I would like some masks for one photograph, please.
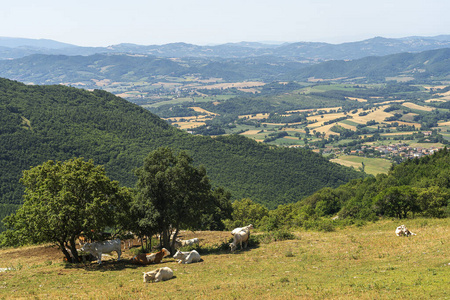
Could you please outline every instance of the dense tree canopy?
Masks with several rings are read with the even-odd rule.
[[[148,236],[159,233],[161,237],[161,245],[171,251],[175,248],[174,242],[180,229],[189,229],[194,230],[211,228],[214,219],[214,215],[219,213],[219,218],[227,217],[226,213],[230,213],[230,196],[221,189],[213,191],[204,167],[193,167],[192,158],[182,151],[177,154],[168,148],[159,148],[148,155],[144,161],[144,165],[136,171],[138,179],[137,186],[137,194],[132,206],[133,214],[136,218],[137,225],[135,226],[139,232]]]

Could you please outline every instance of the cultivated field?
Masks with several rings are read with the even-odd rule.
[[[14,249],[0,250],[0,267],[9,267],[14,269],[0,273],[0,298],[5,299],[174,299],[432,299],[448,299],[450,295],[450,219],[415,219],[402,221],[385,220],[359,227],[346,228],[331,232],[296,232],[297,239],[263,244],[232,254],[228,251],[224,251],[202,256],[203,262],[187,265],[178,265],[173,258],[165,258],[161,264],[150,266],[136,266],[129,263],[130,252],[125,252],[124,260],[117,262],[111,258],[99,266],[95,263],[72,265],[62,263],[62,255],[55,249],[49,246],[42,246]],[[142,273],[162,266],[173,268],[175,278],[159,283],[142,283]],[[194,235],[199,237],[203,246],[208,243],[221,243],[229,237],[229,232],[198,232]],[[418,236],[407,237],[397,237],[394,232],[396,227],[403,223]]]
[[[370,158],[357,156],[347,155],[343,155],[331,160],[333,162],[346,166],[355,168],[357,171],[361,167],[363,162],[365,166],[365,172],[372,175],[376,176],[378,174],[383,173],[387,174],[392,164],[392,162],[388,160],[380,158]]]

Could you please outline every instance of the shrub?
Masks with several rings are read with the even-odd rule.
[[[251,236],[250,240],[251,242],[253,238],[254,239],[258,242],[265,243],[269,243],[277,241],[290,240],[297,239],[297,237],[293,234],[287,231],[281,230],[277,231],[272,231],[264,233],[265,234],[255,235]]]

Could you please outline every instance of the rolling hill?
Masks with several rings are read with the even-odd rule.
[[[134,168],[141,166],[144,157],[151,151],[161,146],[167,146],[180,150],[186,150],[193,158],[195,163],[204,165],[214,185],[222,186],[231,191],[235,199],[248,197],[273,209],[279,204],[294,202],[326,186],[335,187],[364,175],[354,170],[335,164],[308,150],[270,147],[236,135],[214,138],[191,135],[175,128],[150,112],[111,94],[100,90],[91,91],[62,86],[28,86],[21,83],[0,78],[0,201],[3,215],[20,205],[23,189],[18,181],[21,176],[21,172],[48,160],[65,160],[75,157],[84,157],[104,166],[109,176],[127,186],[134,186],[136,178],[133,173]]]
[[[245,42],[203,46],[184,43],[173,43],[161,45],[140,45],[125,43],[103,47],[82,47],[49,40],[41,40],[10,38],[0,38],[0,59],[20,58],[27,55],[36,54],[59,55],[92,55],[102,53],[120,53],[154,55],[160,57],[178,57],[239,58],[265,56],[283,57],[289,59],[312,59],[321,61],[326,60],[351,60],[369,56],[381,56],[404,52],[417,52],[450,47],[450,35],[445,35],[431,37],[423,37],[417,36],[401,38],[390,38],[376,37],[366,40],[336,44],[320,42],[303,42],[272,44]]]
[[[121,83],[147,82],[152,83],[160,82],[162,77],[174,77],[193,76],[197,78],[221,78],[227,81],[260,80],[267,82],[281,80],[296,80],[305,81],[312,77],[322,79],[345,78],[361,78],[369,82],[376,82],[385,81],[386,77],[405,76],[421,81],[426,81],[432,78],[437,79],[450,77],[450,48],[446,48],[415,53],[403,53],[384,56],[372,56],[350,61],[338,60],[319,63],[314,65],[292,61],[287,61],[278,57],[270,56],[237,59],[205,58],[189,58],[173,60],[168,58],[149,55],[137,56],[125,54],[97,54],[88,56],[43,55],[37,54],[18,59],[0,61],[0,76],[6,78],[34,84],[73,84],[82,85],[86,88],[102,88],[95,83],[102,80]]]
[[[298,80],[305,80],[311,77],[326,79],[349,77],[347,78],[364,77],[370,80],[379,80],[384,81],[386,77],[401,76],[409,76],[419,80],[435,77],[440,78],[448,78],[450,75],[450,48],[443,48],[445,49],[432,50],[416,53],[402,53],[389,55],[380,57],[376,56],[372,56],[350,61],[331,61],[325,62],[304,68],[292,74]]]

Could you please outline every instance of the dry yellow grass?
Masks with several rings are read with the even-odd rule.
[[[364,116],[359,116],[358,114],[362,111],[358,110],[358,113],[354,114],[352,114],[353,119],[352,117],[351,121],[354,122],[361,124],[366,124],[368,121],[373,120],[377,122],[382,122],[388,117],[393,116],[393,114],[386,112],[382,111],[388,106],[381,106],[376,110],[372,112],[371,112]]]
[[[423,86],[423,88],[425,88],[427,90],[433,90],[442,89],[448,86],[444,85],[440,85],[438,86]]]
[[[438,124],[441,126],[449,126],[450,125],[450,121],[446,121],[448,122],[442,122]]]
[[[296,128],[287,128],[285,127],[280,130],[282,131],[297,132],[301,133],[305,133],[305,130]]]
[[[388,124],[398,123],[400,125],[405,125],[410,126],[414,125],[415,127],[415,128],[419,129],[421,128],[421,124],[419,123],[406,122],[400,121],[387,121],[389,122],[384,122]]]
[[[109,79],[105,79],[101,80],[92,80],[95,82],[96,86],[98,86],[102,87],[107,86],[111,84],[111,80]]]
[[[207,124],[204,122],[192,121],[190,122],[178,122],[174,124],[176,124],[180,127],[179,128],[184,130],[186,129],[190,129],[205,125]]]
[[[257,113],[259,114],[247,115],[241,115],[237,117],[239,118],[257,119],[255,120],[263,119],[269,117],[270,114],[268,113]]]
[[[332,123],[327,125],[314,128],[312,128],[318,132],[325,133],[326,137],[329,137],[331,134],[336,135],[341,135],[338,133],[334,132],[330,130],[335,124],[336,123]],[[309,125],[313,125],[314,124],[309,124],[308,126],[309,128]]]
[[[362,98],[360,98],[348,97],[349,100],[354,100],[360,102],[367,102],[367,100]]]
[[[262,130],[250,130],[246,131],[240,134],[243,135],[254,135],[260,132]]]
[[[209,115],[214,115],[212,116],[218,115],[218,114],[211,112],[199,107],[189,107],[192,109],[197,112],[203,113]]]
[[[315,127],[322,126],[324,123],[325,122],[336,119],[342,117],[346,116],[345,115],[344,113],[331,113],[327,114],[319,115],[308,116],[307,119],[308,121],[312,121],[316,120],[316,122],[311,124],[308,124],[308,127]],[[323,115],[323,119],[322,117]]]
[[[426,103],[437,102],[446,102],[449,100],[442,98],[435,98],[431,99],[425,100]]]
[[[286,111],[286,113],[297,113],[301,112],[312,111],[317,110],[317,112],[321,111],[328,112],[332,110],[338,110],[343,108],[341,107],[331,107],[329,108],[310,109],[304,109],[298,110]]]
[[[405,102],[405,100],[390,100],[388,101],[381,102],[379,103],[374,104],[376,105],[384,105],[392,103],[398,103]],[[373,97],[376,98],[378,97]]]
[[[410,102],[406,102],[402,104],[404,106],[412,109],[426,111],[432,111],[434,108],[431,107],[418,105]]]
[[[346,129],[353,130],[351,131],[356,131],[357,127],[355,126],[344,123],[338,122],[339,123],[335,123],[340,126],[341,126]]]

